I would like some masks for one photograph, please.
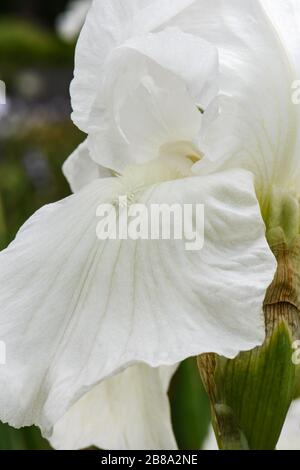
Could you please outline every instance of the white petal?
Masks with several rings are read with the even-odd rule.
[[[130,164],[140,164],[156,159],[167,145],[179,142],[191,142],[196,141],[200,131],[202,122],[202,116],[189,95],[183,83],[170,73],[151,63],[147,67],[148,71],[142,77],[138,77],[139,81],[133,89],[129,90],[127,94],[115,103],[114,112],[110,122],[105,130],[91,133],[88,138],[89,147],[94,160],[121,173]],[[136,64],[126,60],[127,56],[125,53],[124,63],[131,73]],[[119,89],[124,93],[123,79],[113,91],[118,94]],[[122,68],[118,67],[119,74],[123,78]]]
[[[195,2],[195,0],[164,0],[162,3],[161,0],[149,0],[148,6],[141,8],[134,16],[132,29],[133,35],[156,30],[161,27],[161,25],[165,24]]]
[[[300,79],[300,50],[299,46],[300,40],[300,4],[298,0],[278,0],[274,1],[270,0],[263,0],[262,5],[266,10],[279,34],[283,43],[283,47],[285,47],[292,63],[296,70],[297,78]]]
[[[73,192],[77,192],[85,186],[94,180],[100,178],[104,178],[108,177],[113,176],[112,172],[107,168],[103,167],[92,160],[89,152],[87,140],[85,140],[68,158],[65,162],[63,166],[63,172]]]
[[[268,13],[280,37],[283,42],[282,46],[285,50],[289,60],[293,76],[293,80],[286,85],[290,87],[290,99],[293,104],[295,120],[295,127],[291,129],[291,139],[293,142],[293,159],[289,169],[290,181],[290,189],[296,189],[298,193],[300,173],[299,155],[300,149],[300,105],[299,101],[300,93],[300,50],[299,46],[300,42],[300,2],[297,0],[275,0],[277,1],[264,0],[263,5]],[[289,165],[285,158],[282,156],[282,166]],[[293,135],[293,129],[295,132]]]
[[[158,33],[150,33],[131,38],[122,45],[112,52],[111,61],[115,55],[122,57],[127,52],[134,51],[151,60],[180,78],[185,83],[190,95],[198,106],[205,109],[216,95],[218,91],[218,56],[217,49],[208,42],[194,35],[183,33],[177,28],[169,28]],[[115,74],[119,68],[117,62]]]
[[[218,450],[218,447],[214,431],[213,430],[212,426],[210,426],[207,437],[206,438],[202,446],[202,450],[207,450],[211,451],[214,450]]]
[[[224,96],[220,121],[215,128],[211,128],[206,150],[210,158],[215,159],[222,157],[235,157],[234,164],[238,163],[256,173],[258,191],[264,197],[271,184],[284,185],[291,185],[291,178],[299,167],[299,146],[297,136],[299,125],[298,111],[291,101],[291,84],[295,78],[288,55],[276,31],[259,0],[242,1],[238,0],[198,0],[168,24],[192,34],[197,34],[218,48],[220,63],[220,89]]]
[[[105,61],[112,50],[133,35],[151,31],[170,19],[193,1],[191,0],[166,0],[162,2],[158,0],[132,0],[128,2],[121,0],[94,0],[79,39],[76,52],[74,80],[71,86],[72,103],[74,112],[73,117],[75,123],[84,131],[88,131],[91,123],[97,119],[97,115],[102,112],[99,91],[101,95],[101,81],[103,77],[103,69]]]
[[[288,413],[279,441],[277,445],[277,450],[300,450],[300,399],[296,399],[292,404]]]
[[[202,119],[197,106],[205,107],[217,92],[217,57],[216,50],[203,40],[173,29],[158,33],[143,35],[133,38],[114,50],[110,55],[103,73],[103,83],[98,82],[92,107],[85,98],[85,89],[74,87],[74,94],[79,93],[82,104],[90,109],[81,112],[89,115],[87,131],[89,131],[88,144],[93,160],[120,173],[128,164],[141,163],[157,158],[160,153],[160,147],[175,142],[193,142],[199,138]]]
[[[89,147],[94,160],[119,172],[130,163],[143,163],[159,156],[161,146],[177,142],[192,142],[198,139],[202,120],[197,105],[204,109],[217,92],[217,57],[216,50],[204,41],[190,35],[172,29],[160,33],[144,35],[131,39],[113,51],[106,65],[103,89],[102,112],[97,113],[91,112],[92,119],[90,123]]]
[[[176,449],[176,443],[172,429],[169,401],[167,395],[167,389],[174,371],[174,367],[163,367],[155,369],[145,365],[139,365],[131,367],[112,378],[106,380],[94,388],[78,401],[59,422],[55,425],[51,443],[54,448],[68,450],[85,448],[93,445],[99,448],[114,450],[143,450]],[[167,378],[167,388],[165,381],[161,379],[161,375]]]
[[[106,63],[102,85],[99,80],[92,105],[85,98],[85,89],[74,87],[74,93],[81,95],[80,101],[90,109],[81,112],[89,115],[87,130],[90,134],[88,140],[92,158],[100,164],[120,172],[130,163],[142,163],[159,156],[161,146],[178,141],[192,142],[198,139],[201,125],[201,115],[196,106],[205,108],[217,92],[217,51],[205,41],[174,29],[170,29],[161,33],[142,35],[132,39],[112,51]]]
[[[16,426],[38,424],[49,437],[53,426],[73,404],[102,380],[135,363],[144,363],[153,367],[175,364],[187,357],[207,352],[213,352],[230,357],[264,342],[264,324],[262,305],[266,289],[274,275],[276,264],[265,240],[265,230],[256,199],[251,175],[242,171],[233,171],[204,178],[194,177],[157,184],[135,196],[137,202],[149,205],[153,203],[205,204],[205,247],[199,251],[186,251],[185,240],[109,240],[102,242],[96,238],[96,209],[100,203],[115,202],[118,195],[134,193],[140,178],[133,184],[132,180],[115,178],[96,180],[78,193],[61,202],[41,209],[30,219],[10,246],[0,254],[0,322],[1,338],[7,344],[7,364],[0,367],[0,418]]]

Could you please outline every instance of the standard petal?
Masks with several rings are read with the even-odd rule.
[[[242,1],[238,0],[198,0],[167,24],[177,27],[184,31],[204,38],[218,49],[220,65],[220,89],[225,98],[222,103],[220,119],[216,126],[211,126],[205,149],[207,156],[215,160],[222,157],[234,159],[233,166],[238,164],[254,172],[257,178],[257,191],[264,203],[271,184],[292,186],[292,180],[299,167],[299,145],[297,137],[299,126],[299,119],[297,107],[291,103],[291,84],[297,78],[294,74],[289,57],[271,20],[262,6],[264,2],[257,0]]]
[[[299,46],[300,40],[300,4],[298,0],[278,0],[274,1],[270,0],[263,0],[262,5],[266,10],[271,19],[283,42],[283,47],[285,47],[292,63],[296,70],[298,80],[300,76],[300,50]]]
[[[192,146],[192,141],[196,142],[202,125],[202,116],[189,95],[183,83],[174,76],[151,63],[148,67],[148,73],[140,77],[137,86],[124,97],[116,105],[110,122],[105,130],[93,132],[88,136],[88,143],[92,158],[100,164],[107,166],[121,173],[130,164],[142,164],[155,159],[161,154],[168,145],[185,142]],[[124,90],[121,82],[117,88]]]
[[[113,176],[113,172],[107,168],[103,167],[95,162],[91,159],[87,140],[85,140],[68,158],[63,165],[63,172],[73,192],[77,192],[85,186],[94,180],[100,178],[104,178],[108,177]]]
[[[202,117],[198,108],[206,108],[208,104],[217,93],[217,54],[215,49],[203,40],[173,29],[154,34],[141,35],[126,42],[112,52],[106,64],[103,87],[105,99],[102,100],[103,112],[98,115],[97,123],[91,125],[88,140],[92,158],[99,163],[120,172],[130,163],[142,163],[155,158],[160,154],[161,147],[178,142],[193,142],[197,140],[200,132]]]
[[[277,450],[300,450],[300,399],[296,399],[292,404],[288,413],[282,432],[277,445]]]
[[[169,401],[167,395],[167,391],[175,367],[162,367],[157,369],[144,365],[138,365],[131,367],[117,375],[102,382],[80,399],[55,426],[51,442],[54,448],[67,450],[82,449],[93,445],[101,449],[120,450],[152,450],[173,449],[177,448],[172,428]]]
[[[96,180],[78,193],[59,203],[41,209],[26,223],[13,243],[0,254],[0,324],[1,338],[7,344],[7,364],[0,369],[0,418],[17,427],[34,423],[40,426],[45,436],[51,436],[53,426],[73,404],[103,380],[136,363],[144,363],[150,366],[172,365],[187,357],[207,352],[215,352],[230,358],[263,342],[264,338],[263,300],[276,268],[276,263],[265,239],[265,230],[255,194],[251,175],[242,171],[233,171],[203,178],[195,177],[159,183],[139,193],[141,178],[137,169],[136,182],[132,170],[131,177]],[[98,240],[95,233],[98,221],[95,215],[100,203],[116,203],[118,196],[128,194],[130,201],[145,204],[148,208],[154,204],[205,204],[205,242],[202,250],[187,251],[186,240]],[[151,177],[146,169],[145,178]],[[196,233],[202,235],[198,225]]]
[[[216,94],[218,88],[217,55],[216,49],[201,39],[181,32],[173,28],[156,34],[151,33],[133,38],[113,50],[107,60],[102,85],[99,81],[96,91],[97,96],[90,111],[89,132],[88,142],[92,158],[100,164],[121,172],[128,164],[142,163],[158,157],[161,146],[177,142],[193,142],[199,137],[202,119],[198,108],[205,108]]]
[[[143,163],[158,157],[162,146],[179,142],[195,142],[199,136],[202,120],[198,107],[205,108],[217,92],[217,54],[215,48],[202,40],[174,29],[154,34],[141,35],[126,42],[111,53],[107,61],[102,86],[99,82],[97,88],[98,97],[91,107],[88,143],[93,160],[118,172],[122,172],[128,164]]]
[[[187,6],[191,4],[192,0],[155,0],[132,0],[128,2],[121,0],[94,0],[79,39],[76,52],[74,79],[71,86],[71,91],[73,110],[73,121],[83,130],[88,132],[93,124],[97,123],[99,114],[103,112],[101,100],[101,82],[103,78],[103,67],[108,56],[113,49],[134,35],[143,32],[150,32],[169,20]]]
[[[118,56],[122,59],[123,54],[127,55],[135,51],[145,59],[149,59],[175,75],[183,81],[187,89],[195,104],[203,109],[207,107],[218,92],[218,53],[216,48],[208,42],[195,35],[184,33],[177,28],[167,28],[166,30],[156,33],[150,33],[133,37],[117,48],[111,54],[110,62],[115,62],[114,72],[116,76],[119,70]],[[109,81],[113,82],[113,77],[109,76]]]

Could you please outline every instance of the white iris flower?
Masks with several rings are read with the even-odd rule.
[[[75,194],[67,199],[40,209],[23,227],[12,244],[0,254],[0,332],[7,346],[7,364],[0,369],[0,418],[17,427],[36,423],[56,448],[81,448],[92,444],[109,449],[154,448],[175,448],[166,391],[176,364],[190,356],[212,351],[230,358],[263,343],[265,332],[262,305],[266,290],[273,278],[277,266],[265,237],[265,227],[261,214],[271,186],[286,187],[297,181],[299,156],[298,109],[291,103],[290,88],[294,77],[293,60],[285,52],[294,46],[283,41],[285,28],[296,19],[280,2],[225,0],[94,0],[77,45],[75,75],[71,88],[74,121],[87,135],[87,139],[66,163],[64,169]],[[123,194],[149,207],[154,203],[205,204],[205,242],[202,251],[187,252],[184,240],[98,240],[96,236],[96,210],[100,203],[112,203]],[[284,9],[278,15],[273,11],[271,2]]]

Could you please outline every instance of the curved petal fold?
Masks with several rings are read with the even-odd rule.
[[[81,104],[77,111],[80,116],[88,115],[87,127],[89,147],[93,160],[120,173],[128,164],[141,163],[157,158],[160,153],[160,147],[171,142],[181,141],[193,142],[199,137],[202,119],[198,108],[206,108],[217,93],[218,85],[218,62],[216,49],[201,38],[184,33],[174,27],[161,32],[142,35],[130,39],[112,50],[106,61],[105,68],[94,91],[94,98],[91,104],[86,95],[86,88],[82,87],[85,80],[83,75],[74,80],[72,91],[74,97],[77,93]]]
[[[171,378],[175,370],[175,367],[162,367],[157,369],[144,365],[137,365],[131,367],[115,376],[102,382],[80,399],[55,425],[53,435],[50,441],[54,448],[62,450],[74,450],[95,446],[102,449],[119,450],[161,450],[165,449],[172,450],[177,448],[172,428],[169,403],[167,392]]]
[[[119,70],[119,64],[115,57],[121,57],[129,51],[135,51],[146,59],[153,61],[163,68],[167,70],[183,81],[189,93],[195,104],[204,109],[207,107],[218,92],[218,53],[216,48],[208,42],[195,35],[184,33],[179,29],[174,27],[155,33],[149,33],[130,38],[122,45],[112,51],[110,61],[115,61],[115,76]],[[128,57],[123,60],[128,61]],[[109,82],[114,82],[111,78]]]
[[[106,178],[114,175],[112,173],[108,168],[103,167],[92,160],[90,154],[87,138],[83,143],[79,145],[63,164],[63,172],[73,192],[77,192],[86,185],[99,178]]]
[[[128,2],[121,0],[94,0],[81,33],[76,50],[74,79],[71,85],[71,91],[73,110],[73,120],[83,131],[88,132],[92,123],[97,122],[97,117],[101,111],[101,81],[103,77],[104,65],[111,51],[131,37],[143,33],[147,33],[158,28],[162,24],[170,19],[192,3],[192,0],[167,0],[163,2],[150,0],[135,0]]]
[[[192,143],[194,140],[196,146],[202,123],[202,116],[190,97],[183,83],[175,77],[162,69],[151,64],[149,73],[139,78],[136,88],[128,90],[128,94],[121,101],[117,100],[113,114],[110,118],[110,122],[104,130],[92,132],[88,137],[88,143],[92,158],[99,163],[122,173],[129,164],[142,164],[156,159],[167,145],[178,142]],[[122,81],[115,90],[119,88],[124,92]]]

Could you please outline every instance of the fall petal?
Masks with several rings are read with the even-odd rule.
[[[67,450],[78,449],[94,446],[103,449],[117,450],[176,449],[176,442],[173,434],[167,390],[171,378],[175,370],[175,367],[162,367],[157,369],[144,365],[137,365],[131,367],[115,376],[104,381],[95,387],[70,408],[68,412],[55,425],[51,443],[54,448]],[[167,388],[165,384],[165,377],[167,377]]]
[[[143,363],[153,367],[175,364],[188,357],[207,352],[233,357],[240,351],[253,348],[264,341],[264,324],[262,305],[266,289],[274,276],[276,263],[265,239],[265,230],[256,198],[251,175],[243,171],[232,171],[205,177],[193,177],[159,183],[142,191],[137,187],[141,179],[138,173],[135,182],[129,177],[96,180],[76,194],[58,203],[42,208],[21,229],[15,241],[0,254],[0,320],[1,338],[7,344],[7,364],[0,369],[0,418],[16,427],[36,423],[47,437],[51,436],[53,425],[83,396],[103,380],[134,364]],[[149,208],[154,204],[205,204],[205,238],[202,250],[188,251],[185,240],[99,240],[96,236],[96,211],[100,203],[116,204],[119,196],[124,194]],[[201,235],[201,227],[197,226],[196,234]]]

